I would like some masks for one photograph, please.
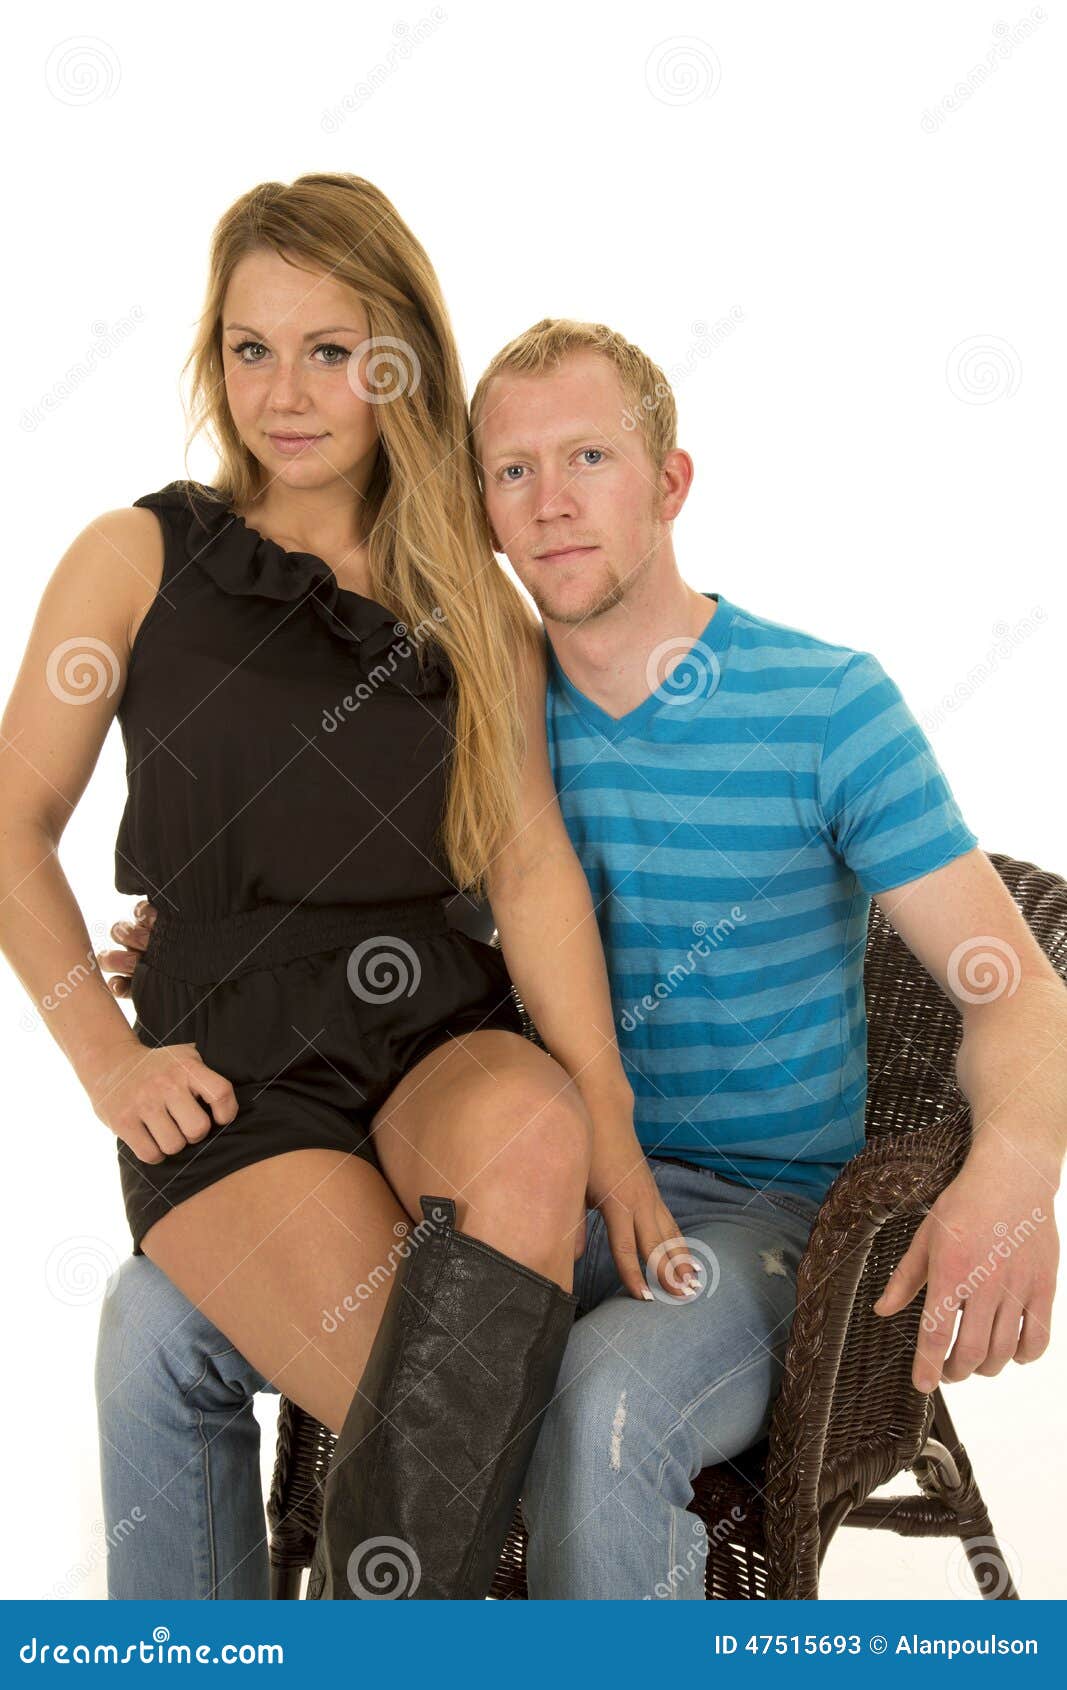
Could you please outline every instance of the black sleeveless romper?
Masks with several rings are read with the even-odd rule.
[[[135,637],[118,717],[126,751],[128,796],[116,843],[116,889],[148,898],[160,912],[131,982],[135,1034],[146,1047],[193,1041],[204,1063],[232,1081],[239,1106],[236,1118],[157,1164],[144,1163],[118,1139],[121,1184],[136,1255],[148,1228],[178,1203],[242,1166],[297,1148],[333,1147],[377,1162],[368,1128],[371,1118],[406,1072],[434,1047],[463,1031],[498,1027],[521,1034],[522,1022],[501,952],[454,925],[454,908],[464,906],[438,844],[449,767],[452,668],[430,627],[410,633],[382,604],[339,586],[325,561],[261,537],[211,491],[180,480],[134,501],[156,512],[166,545],[163,581]]]

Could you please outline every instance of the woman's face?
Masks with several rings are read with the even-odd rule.
[[[328,274],[296,268],[269,249],[246,254],[235,268],[223,301],[221,338],[226,392],[233,421],[243,442],[273,480],[304,489],[318,488],[339,479],[359,488],[367,483],[378,451],[376,404],[360,383],[373,352],[367,315],[358,297]]]

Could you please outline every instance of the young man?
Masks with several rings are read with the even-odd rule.
[[[975,1138],[963,1170],[932,1207],[877,1307],[891,1315],[926,1285],[924,1328],[912,1366],[916,1389],[1037,1358],[1047,1345],[1059,1243],[1051,1219],[1003,1262],[993,1249],[1003,1226],[1051,1209],[1066,1143],[1067,993],[962,818],[924,734],[874,655],[815,638],[688,586],[678,571],[671,534],[692,482],[693,460],[677,447],[675,403],[661,371],[638,349],[600,325],[545,320],[503,349],[480,380],[471,405],[475,442],[494,541],[535,601],[546,628],[549,744],[564,817],[589,879],[607,959],[620,1048],[635,1095],[635,1126],[661,1192],[707,1279],[689,1302],[623,1295],[603,1215],[592,1212],[574,1283],[581,1307],[523,1491],[532,1598],[702,1598],[706,1538],[686,1506],[701,1468],[734,1457],[766,1432],[793,1313],[797,1267],[821,1198],[863,1142],[866,1080],[863,957],[871,896],[963,1015],[957,1078],[972,1108]],[[150,1520],[111,1551],[108,1579],[114,1596],[263,1596],[265,1549],[252,1393],[270,1387],[145,1257],[129,1259],[103,1309],[98,1384],[106,1515],[119,1520],[138,1502]],[[1009,986],[984,991],[967,960],[993,951]],[[958,1289],[978,1262],[999,1264],[966,1298],[953,1346]],[[104,966],[132,971],[131,951],[101,956]],[[114,933],[141,948],[148,929]]]

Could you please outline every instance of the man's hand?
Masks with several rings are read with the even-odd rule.
[[[603,1122],[594,1111],[594,1144],[586,1201],[603,1215],[613,1257],[623,1286],[632,1297],[656,1300],[653,1282],[673,1296],[685,1299],[699,1288],[699,1270],[669,1209],[662,1201],[651,1168],[630,1122]]]
[[[118,998],[130,997],[130,979],[140,955],[147,947],[149,936],[157,914],[157,909],[145,900],[141,900],[134,906],[135,922],[121,921],[114,923],[110,930],[112,937],[125,948],[113,951],[103,950],[95,955],[110,991]]]
[[[878,1315],[892,1316],[908,1305],[925,1283],[927,1290],[911,1377],[917,1391],[932,1392],[941,1381],[960,1381],[973,1373],[996,1376],[1010,1359],[1022,1363],[1037,1359],[1047,1348],[1059,1256],[1059,1245],[1048,1180],[1011,1147],[1005,1148],[1003,1161],[968,1162],[931,1207],[873,1309]],[[957,1313],[962,1307],[959,1329],[947,1360]]]

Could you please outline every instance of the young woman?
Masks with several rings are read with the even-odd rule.
[[[545,746],[543,654],[535,618],[494,559],[471,460],[462,373],[436,277],[423,250],[380,191],[355,176],[314,175],[254,188],[225,213],[213,234],[207,300],[191,361],[196,429],[209,428],[219,457],[213,485],[177,480],[91,522],[63,556],[45,591],[3,723],[7,816],[2,946],[82,1080],[97,1116],[114,1134],[134,1250],[148,1255],[276,1387],[338,1432],[310,1594],[344,1598],[368,1593],[363,1562],[387,1537],[403,1545],[411,1596],[485,1596],[570,1330],[573,1261],[583,1251],[585,1202],[612,1209],[612,1239],[626,1289],[645,1292],[638,1257],[678,1234],[636,1141],[590,892],[559,815]],[[115,852],[118,890],[148,895],[159,913],[132,983],[133,1030],[94,967],[74,992],[53,992],[93,951],[55,851],[116,712],[125,741],[129,793]],[[461,891],[489,897],[503,954],[449,924],[443,905]],[[511,978],[550,1051],[522,1038]],[[679,1294],[668,1249],[659,1274]]]

